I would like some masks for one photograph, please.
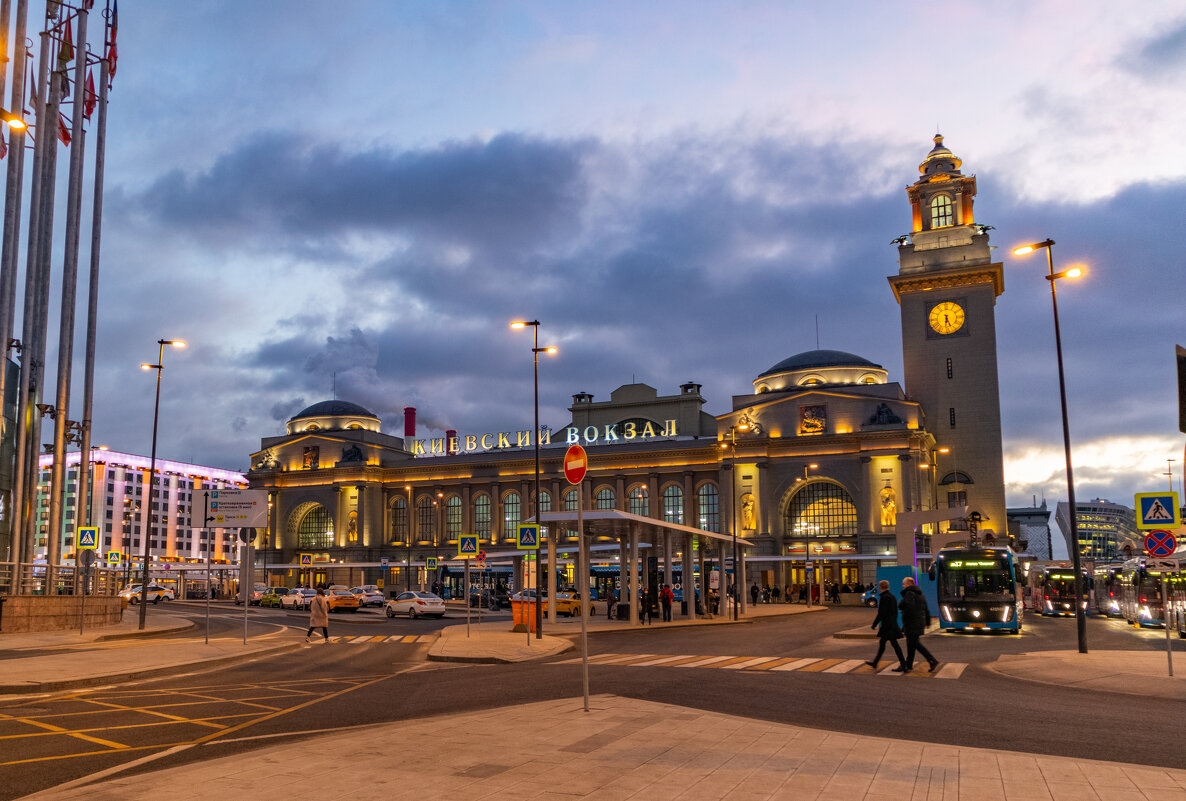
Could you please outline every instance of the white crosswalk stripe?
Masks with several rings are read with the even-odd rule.
[[[602,653],[589,657],[589,664],[597,666],[706,668],[744,671],[750,674],[799,671],[821,663],[837,663],[810,672],[837,674],[869,674],[863,668],[867,663],[860,659],[825,659],[817,657],[791,658],[787,662],[766,668],[761,667],[773,662],[780,662],[788,657],[741,657],[733,655],[723,655],[697,657],[689,654],[671,655]],[[924,668],[914,670],[910,675],[914,678],[958,679],[967,667],[967,663],[945,663],[933,674]],[[906,675],[893,670],[897,662],[888,662],[875,671],[878,676],[899,677]],[[554,665],[568,665],[581,663],[580,656],[548,663]]]

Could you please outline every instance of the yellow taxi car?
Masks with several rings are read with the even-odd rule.
[[[347,589],[334,589],[326,592],[326,596],[328,603],[329,612],[342,611],[357,612],[359,608],[359,602],[356,596]]]
[[[557,615],[565,615],[571,617],[581,615],[581,592],[557,592],[556,597],[556,611]],[[596,609],[595,604],[590,604],[590,615],[596,614]]]

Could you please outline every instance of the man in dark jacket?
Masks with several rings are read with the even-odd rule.
[[[934,672],[940,662],[920,643],[920,639],[931,622],[931,616],[924,596],[912,577],[904,577],[902,581],[901,603],[902,627],[905,636],[907,648],[905,661],[907,669],[912,669],[916,651],[929,661],[929,672]]]
[[[889,588],[889,583],[886,579],[879,582],[880,592],[877,615],[871,627],[878,628],[879,644],[876,656],[873,660],[866,663],[875,670],[888,642],[892,647],[899,660],[899,666],[892,671],[906,673],[909,669],[897,641],[903,635],[898,623],[898,603]]]

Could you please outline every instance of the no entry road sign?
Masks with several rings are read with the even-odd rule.
[[[1155,557],[1168,557],[1176,550],[1176,539],[1171,531],[1165,530],[1152,530],[1146,535],[1145,542],[1145,548],[1149,555]]]
[[[581,445],[573,445],[568,448],[564,457],[564,474],[569,484],[576,485],[581,483],[587,472],[588,462],[587,453]]]

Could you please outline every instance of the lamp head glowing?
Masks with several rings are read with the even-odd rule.
[[[544,349],[544,352],[548,354],[555,354],[558,352],[558,348],[554,346],[549,346]]]
[[[520,329],[525,328],[527,324],[522,321],[516,321],[509,324],[512,329]]]
[[[140,366],[141,369],[146,371],[154,368],[156,366],[148,363],[141,363]]]
[[[1034,247],[1031,245],[1027,245],[1014,249],[1013,254],[1019,256],[1028,254],[1034,252]]]
[[[170,345],[176,348],[185,348],[188,344],[183,340],[164,340],[162,344]]]
[[[1082,268],[1076,267],[1067,270],[1065,273],[1066,277],[1076,278],[1081,276],[1083,272]]]

